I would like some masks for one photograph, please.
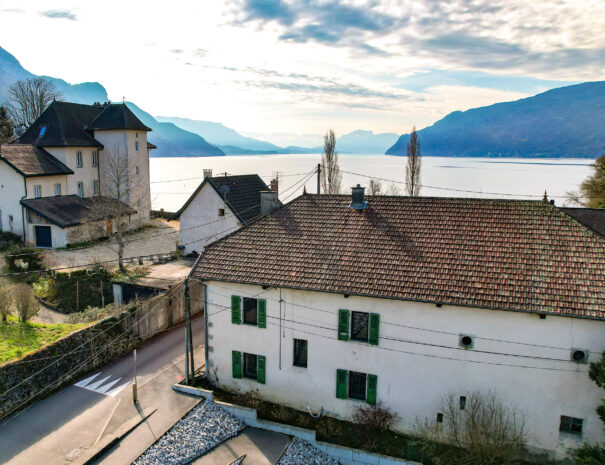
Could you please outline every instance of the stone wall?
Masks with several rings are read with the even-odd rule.
[[[143,302],[138,307],[124,306],[125,311],[116,316],[105,319],[69,335],[37,350],[18,360],[0,365],[0,419],[72,383],[82,376],[128,353],[138,346],[142,341],[184,321],[184,287],[180,285],[163,294]],[[203,285],[192,281],[190,288],[192,315],[203,311]]]

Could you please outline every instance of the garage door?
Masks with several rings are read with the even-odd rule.
[[[40,247],[51,248],[52,246],[51,231],[51,226],[35,226],[36,247]]]

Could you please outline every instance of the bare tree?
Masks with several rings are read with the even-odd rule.
[[[50,103],[54,100],[60,99],[61,95],[56,89],[52,82],[43,78],[33,78],[25,80],[19,80],[9,87],[9,94],[10,102],[8,106],[8,110],[10,117],[17,128],[26,129],[39,117]]]
[[[506,465],[514,463],[521,453],[526,442],[528,434],[525,424],[525,417],[513,406],[504,404],[497,396],[495,392],[491,391],[487,393],[475,392],[466,397],[464,401],[459,397],[451,393],[445,396],[442,405],[443,413],[442,424],[432,420],[416,421],[415,429],[420,438],[424,450],[433,455],[441,449],[439,463],[455,465]],[[436,443],[445,443],[456,447],[448,450],[436,447]]]
[[[407,147],[406,185],[406,191],[409,196],[418,196],[420,191],[421,159],[420,145],[415,127],[413,127]]]
[[[591,165],[594,171],[591,175],[582,182],[578,191],[567,192],[568,202],[590,208],[605,208],[605,154],[597,159],[594,164]]]
[[[396,184],[392,183],[387,186],[387,187],[385,191],[385,195],[395,196],[399,196],[402,195],[402,191],[400,187]]]
[[[130,216],[136,212],[131,206],[135,201],[138,209],[145,208],[144,201],[147,197],[144,193],[144,187],[135,174],[130,172],[130,168],[127,156],[123,155],[117,147],[113,152],[104,153],[101,165],[101,180],[100,191],[92,200],[90,208],[90,224],[93,229],[93,236],[112,235],[112,240],[104,243],[118,255],[119,269],[124,270],[124,250],[127,244],[127,233],[130,228]]]
[[[336,140],[334,132],[331,128],[324,137],[324,151],[321,162],[321,173],[322,189],[325,194],[339,194],[342,190],[342,183],[341,174],[338,161],[338,155],[336,151],[335,152]]]
[[[9,287],[5,284],[0,283],[0,316],[2,321],[6,323],[8,316],[11,312],[12,296]]]
[[[26,284],[22,283],[15,286],[12,291],[14,302],[14,306],[20,322],[24,323],[37,314],[40,308],[40,305],[38,301],[35,297],[30,287]]]
[[[380,180],[376,179],[371,179],[368,185],[368,189],[369,195],[381,195],[382,193],[382,184]]]

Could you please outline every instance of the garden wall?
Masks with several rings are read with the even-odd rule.
[[[182,286],[168,298],[163,295],[145,301],[137,307],[125,306],[125,311],[117,316],[107,318],[67,336],[37,350],[18,360],[0,365],[0,418],[20,409],[73,382],[83,375],[128,353],[138,346],[140,342],[184,321],[184,294]],[[193,282],[190,287],[191,295],[191,311],[194,315],[203,311],[203,285]]]

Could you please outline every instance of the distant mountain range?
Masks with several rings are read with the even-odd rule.
[[[210,144],[199,135],[185,130],[171,123],[159,122],[150,115],[132,103],[126,102],[130,109],[148,126],[153,130],[149,135],[149,141],[159,147],[151,152],[152,156],[158,157],[179,156],[215,156],[226,155],[221,149]],[[70,84],[61,79],[45,76],[41,76],[53,82],[65,101],[87,104],[109,101],[105,88],[97,82],[90,82],[78,84]],[[0,47],[0,104],[9,100],[8,87],[18,80],[29,79],[37,76],[24,69],[15,57]]]
[[[605,81],[580,84],[554,89],[529,98],[463,111],[452,112],[431,126],[417,131],[423,155],[446,156],[535,157],[558,157],[593,158],[605,154]],[[410,134],[400,136],[395,144],[385,152],[390,155],[406,155]]]

